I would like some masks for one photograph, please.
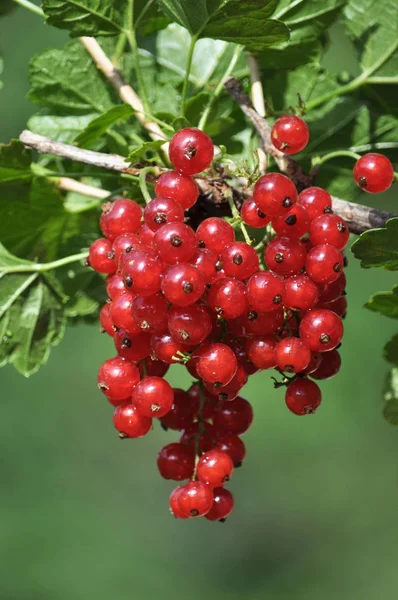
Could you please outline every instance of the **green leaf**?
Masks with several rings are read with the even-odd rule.
[[[296,44],[288,42],[271,47],[259,53],[258,58],[260,66],[265,69],[293,69],[302,65],[314,63],[319,64],[322,53],[322,43],[318,40],[302,41]]]
[[[158,0],[158,3],[162,11],[172,20],[185,28],[193,35],[194,35],[200,32],[206,24],[209,19],[206,0]],[[214,0],[214,4],[216,9],[221,5],[223,0]]]
[[[31,117],[28,122],[28,128],[33,132],[61,142],[71,144],[80,133],[85,130],[89,123],[97,117],[97,113],[90,113],[85,115],[61,116],[49,114],[37,114]]]
[[[160,150],[161,146],[165,144],[166,140],[153,140],[155,141],[146,142],[141,145],[131,149],[126,159],[125,158],[126,162],[133,163],[135,162],[147,153],[147,152]]]
[[[384,358],[389,362],[397,366],[398,366],[398,334],[397,334],[385,345],[384,350]]]
[[[398,270],[398,218],[393,218],[388,221],[385,228],[375,229],[364,232],[354,243],[351,249],[355,257],[361,261],[361,267],[366,268],[377,267],[381,267],[387,270],[395,271]]]
[[[398,368],[394,367],[388,374],[385,382],[383,395],[386,402],[384,409],[384,416],[387,421],[392,425],[398,425]]]
[[[31,87],[27,97],[34,103],[56,110],[58,114],[72,115],[92,113],[102,113],[112,108],[113,104],[108,87],[99,71],[84,49],[80,42],[75,41],[67,44],[63,50],[50,49],[36,55],[30,62],[30,79]]]
[[[4,16],[12,12],[16,9],[16,5],[14,1],[12,0],[2,0],[0,7],[0,16]]]
[[[396,285],[391,292],[380,292],[372,295],[368,302],[366,303],[365,307],[374,312],[377,312],[383,315],[391,318],[398,319],[398,285]]]
[[[85,36],[99,36],[116,35],[122,31],[124,22],[127,4],[125,0],[113,0],[110,2],[107,0],[43,0],[42,7],[45,13],[48,24],[62,29],[66,29],[70,31],[72,37]]]
[[[31,151],[25,149],[23,143],[17,140],[13,140],[9,145],[0,144],[0,183],[10,182],[18,180],[28,180],[32,178],[32,174],[30,166],[32,158],[31,157]]]
[[[129,105],[125,104],[116,106],[110,109],[105,113],[93,119],[79,135],[75,138],[75,143],[81,147],[88,148],[112,126],[119,121],[123,121],[132,116],[135,112]]]

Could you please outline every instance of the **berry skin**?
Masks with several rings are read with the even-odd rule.
[[[124,400],[130,396],[134,387],[140,381],[140,374],[138,368],[130,362],[120,357],[115,357],[105,361],[101,366],[98,373],[98,387],[106,396],[115,400]]]
[[[379,193],[387,190],[392,185],[394,178],[394,169],[389,159],[384,155],[376,153],[368,153],[361,157],[355,164],[353,174],[354,174],[354,178],[358,186],[365,191],[371,193]]]
[[[141,227],[137,234],[141,243],[141,244],[150,249],[153,249],[153,241],[155,233],[144,223]]]
[[[253,336],[248,339],[246,347],[248,357],[255,366],[259,369],[269,369],[277,367],[276,350],[276,340],[274,336],[270,335],[265,335],[263,336]]]
[[[316,308],[322,308],[330,310],[334,312],[342,318],[345,318],[347,311],[347,300],[345,296],[341,296],[341,297],[337,299],[332,302],[326,303],[318,303]]]
[[[293,115],[286,115],[278,118],[271,130],[271,140],[274,147],[286,154],[295,154],[303,150],[308,143],[310,134],[308,127],[304,120],[297,116]]]
[[[251,198],[246,200],[245,200],[241,208],[241,216],[244,223],[253,228],[262,228],[266,226],[271,220],[271,218],[264,214],[258,207],[254,200]]]
[[[139,296],[135,298],[132,304],[132,316],[138,327],[143,331],[149,332],[151,333],[164,331],[167,327],[167,313],[168,305],[167,301],[162,294],[159,292],[153,296],[143,297]]]
[[[137,250],[142,250],[144,249],[141,243],[141,241],[137,234],[131,233],[124,233],[116,238],[113,242],[112,247],[115,254],[115,261],[118,267],[120,267],[121,262],[125,257],[125,255]]]
[[[142,210],[136,202],[128,199],[120,198],[111,203],[106,203],[103,210],[104,210],[100,218],[100,226],[101,230],[106,237],[111,240],[115,240],[119,236],[125,233],[136,233],[139,229],[141,225]]]
[[[183,307],[191,305],[201,298],[205,290],[205,282],[202,273],[194,266],[188,263],[180,263],[171,266],[167,269],[163,276],[161,284],[161,288],[168,301],[177,306]]]
[[[249,430],[253,420],[253,410],[251,404],[242,397],[238,396],[233,401],[225,401],[216,409],[213,420],[214,425],[217,431],[220,432],[231,433],[237,435],[241,435]]]
[[[246,455],[246,450],[244,442],[236,435],[231,433],[223,432],[217,435],[216,448],[228,454],[231,458],[235,467],[240,467]]]
[[[210,334],[212,330],[212,319],[208,311],[207,307],[198,304],[194,304],[186,307],[179,307],[175,306],[171,308],[168,320],[168,327],[171,335],[176,342],[195,346],[203,342]]]
[[[194,395],[177,388],[174,388],[174,397],[173,404],[169,412],[165,416],[160,419],[162,425],[168,429],[181,430],[188,428],[192,425],[199,408],[199,398]],[[194,449],[190,447],[190,451]]]
[[[307,274],[316,284],[329,284],[340,278],[343,268],[343,258],[340,252],[333,246],[327,244],[314,246],[308,253],[305,264]]]
[[[285,290],[285,286],[283,280],[279,277],[268,271],[259,271],[250,278],[247,284],[247,297],[250,307],[256,311],[263,312],[272,311],[278,309],[281,305],[282,307]]]
[[[144,222],[151,230],[155,232],[161,228],[164,225],[168,223],[183,222],[184,220],[184,210],[180,204],[171,198],[163,197],[157,197],[150,202],[144,209]]]
[[[189,447],[180,443],[170,443],[162,448],[159,453],[157,459],[157,465],[160,473],[163,478],[179,481],[190,478],[192,476],[194,469],[194,451]]]
[[[329,244],[341,250],[345,247],[349,239],[349,231],[347,223],[342,218],[332,214],[325,214],[313,220],[310,225],[309,232],[310,240],[313,245],[314,246],[322,244]]]
[[[172,198],[182,206],[184,210],[187,210],[195,204],[199,196],[199,189],[195,181],[192,177],[170,170],[163,174],[159,179],[155,187],[155,192],[158,197],[163,197]]]
[[[144,375],[153,376],[164,377],[167,372],[169,368],[169,365],[156,358],[147,357],[140,362],[139,367],[141,376],[146,376]]]
[[[319,365],[317,369],[311,373],[311,377],[317,380],[325,380],[331,378],[336,375],[339,371],[341,366],[341,358],[339,352],[336,350],[332,350],[332,351],[321,354],[322,358]]]
[[[218,255],[222,252],[227,244],[232,243],[235,239],[235,232],[231,225],[223,219],[216,217],[211,217],[201,222],[196,232],[196,237],[199,247],[205,247],[211,250]]]
[[[247,309],[246,288],[243,282],[233,278],[224,277],[213,282],[208,293],[207,299],[209,307],[214,310],[217,315],[222,316],[227,319],[233,319],[240,316]]]
[[[330,353],[311,352],[311,358],[309,363],[307,367],[302,371],[301,372],[302,375],[306,375],[311,374],[311,378],[313,373],[317,370],[321,363],[323,357]]]
[[[125,285],[130,292],[145,297],[150,296],[160,291],[161,277],[163,271],[161,262],[153,255],[146,252],[137,251],[128,255],[128,259],[124,261],[121,271]]]
[[[143,332],[132,337],[124,330],[118,330],[114,336],[114,343],[119,356],[133,362],[137,362],[149,356],[151,348],[150,345],[150,334]]]
[[[272,219],[272,225],[275,231],[278,235],[295,239],[298,239],[308,232],[310,221],[308,214],[305,208],[299,204],[295,204],[286,215],[279,216]]]
[[[277,366],[283,371],[290,373],[298,373],[303,371],[309,364],[311,357],[311,351],[307,343],[295,337],[289,337],[284,339],[283,339],[277,343],[275,352],[276,356]]]
[[[173,137],[170,143],[169,152],[169,157],[172,164],[176,170],[185,175],[193,175],[201,172],[210,167],[214,156],[214,146],[212,140],[207,134],[200,130],[195,128],[186,128],[177,132]]]
[[[137,438],[146,435],[152,427],[152,419],[141,415],[134,404],[124,404],[117,407],[114,413],[113,420],[115,428],[119,431],[119,438]]]
[[[197,248],[192,258],[190,259],[190,263],[196,267],[200,270],[204,278],[206,284],[212,283],[215,278],[220,270],[219,265],[220,265],[218,255],[206,248]]]
[[[89,249],[88,264],[91,268],[100,273],[113,275],[116,271],[117,266],[114,258],[114,254],[111,241],[105,238],[99,238],[92,243]]]
[[[179,506],[178,501],[179,495],[182,489],[182,487],[177,487],[171,492],[169,500],[169,508],[171,515],[175,517],[175,518],[186,519],[190,518],[190,517],[183,514]]]
[[[197,358],[196,370],[200,377],[204,380],[210,383],[217,383],[220,387],[230,382],[237,370],[237,360],[235,355],[231,349],[224,344],[218,343],[210,343],[204,345],[194,353],[193,358]]]
[[[213,491],[211,487],[202,481],[191,481],[180,488],[177,501],[179,509],[184,517],[199,517],[208,513],[213,505]]]
[[[133,318],[132,312],[132,308],[134,300],[134,296],[127,292],[116,297],[110,304],[110,316],[114,325],[117,330],[124,330],[131,337],[141,334],[141,330]]]
[[[234,376],[229,383],[221,387],[204,381],[204,386],[210,393],[214,397],[221,401],[230,401],[236,398],[241,390],[248,381],[248,376],[245,369],[242,364],[238,363],[237,371]]]
[[[223,265],[224,271],[227,276],[234,277],[241,280],[247,279],[259,270],[259,260],[255,250],[245,242],[234,242],[227,245],[221,254],[220,258]]]
[[[306,250],[304,244],[298,240],[294,240],[286,237],[276,237],[266,247],[264,255],[266,264],[270,270],[279,275],[286,276],[290,276],[298,274],[300,270],[304,267],[306,258]]]
[[[319,302],[331,302],[337,299],[345,293],[346,283],[346,277],[343,271],[339,278],[333,282],[326,285],[320,286],[320,291]]]
[[[216,439],[217,431],[211,423],[205,422],[203,426],[203,433],[199,437],[199,448],[201,452],[206,452],[212,448],[214,444],[211,438]],[[195,438],[197,437],[199,430],[199,425],[198,420],[181,432],[180,443],[189,445],[193,448],[195,448]]]
[[[101,333],[106,332],[109,336],[113,337],[115,333],[114,326],[112,319],[110,315],[110,307],[107,302],[101,309],[99,317],[101,326],[100,329]]]
[[[153,376],[151,377],[146,377],[139,382],[133,390],[132,397],[132,403],[136,406],[138,413],[145,417],[161,417],[167,414],[173,405],[174,395],[173,389],[167,381],[162,378]]]
[[[332,199],[329,193],[322,188],[315,186],[306,189],[301,192],[298,197],[298,204],[302,206],[306,209],[310,221],[324,214],[331,213],[332,211]]]
[[[161,260],[166,263],[171,264],[190,260],[194,254],[196,249],[196,239],[194,231],[187,225],[183,223],[169,223],[161,227],[155,234],[153,244],[156,251]]]
[[[106,290],[108,297],[112,300],[119,296],[127,291],[124,285],[124,282],[122,277],[118,272],[113,275],[109,275],[106,279],[105,284],[106,282]]]
[[[228,454],[217,449],[212,449],[201,456],[197,465],[197,478],[212,487],[217,487],[221,486],[230,480],[234,467],[232,460]]]
[[[164,332],[164,333],[152,335],[150,342],[152,351],[156,358],[165,363],[170,364],[175,364],[179,359],[178,352],[184,353],[187,347],[176,341],[172,337],[169,333]]]
[[[281,306],[274,311],[266,312],[250,310],[241,319],[241,323],[245,331],[246,335],[269,335],[278,333],[282,327],[284,319],[284,314],[283,307]]]
[[[307,275],[296,275],[298,276],[287,278],[285,281],[285,290],[284,303],[287,308],[306,311],[312,308],[317,304],[319,297],[319,288]]]
[[[300,338],[307,343],[312,351],[319,352],[325,352],[334,349],[340,342],[343,336],[344,327],[340,318],[336,313],[326,309],[314,309],[304,315],[299,327]]]
[[[234,507],[234,501],[233,496],[230,491],[222,487],[218,487],[213,490],[214,498],[213,504],[211,509],[205,516],[206,520],[224,522],[231,513]]]
[[[321,392],[317,384],[305,378],[298,379],[290,383],[286,391],[285,400],[287,406],[292,413],[300,416],[312,414],[317,410],[321,402]]]
[[[297,202],[297,191],[295,186],[289,178],[279,173],[270,173],[261,177],[257,182],[254,188],[253,198],[259,209],[268,216],[274,217],[287,214],[292,206]]]

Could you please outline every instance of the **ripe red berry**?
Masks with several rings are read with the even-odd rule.
[[[106,237],[111,240],[115,240],[119,236],[125,233],[136,233],[139,229],[141,225],[142,210],[136,202],[124,198],[120,198],[111,203],[106,203],[103,208],[103,212],[100,218],[100,226],[101,230]]]
[[[153,376],[142,379],[134,388],[132,395],[132,403],[136,406],[138,413],[146,417],[161,417],[167,414],[173,405],[174,395],[173,389],[167,381],[162,378]]]
[[[340,217],[334,214],[325,214],[318,217],[311,222],[309,230],[310,241],[314,246],[322,244],[329,244],[336,247],[338,250],[342,250],[346,245],[349,239],[349,231],[347,223]]]
[[[285,280],[285,288],[284,303],[287,308],[306,311],[312,308],[317,304],[319,297],[319,288],[307,275],[298,275],[294,277],[290,277]]]
[[[314,186],[306,189],[301,192],[298,197],[298,204],[302,206],[306,209],[310,222],[317,217],[332,212],[332,199],[329,193],[322,188]]]
[[[278,235],[295,239],[298,239],[307,233],[310,223],[310,219],[306,210],[301,204],[295,204],[288,212],[286,215],[279,216],[272,219],[272,224],[273,228]]]
[[[247,297],[250,307],[257,311],[264,312],[276,310],[278,307],[282,306],[285,290],[285,286],[283,280],[279,277],[268,271],[259,271],[250,278],[247,284]]]
[[[220,257],[226,275],[232,277],[242,280],[246,279],[258,271],[259,267],[259,260],[256,252],[253,247],[244,242],[232,242],[225,247]]]
[[[286,115],[278,118],[271,130],[271,141],[276,148],[286,154],[295,154],[303,150],[309,142],[309,130],[307,125],[303,119],[295,115]]]
[[[341,297],[331,302],[326,303],[322,303],[318,302],[317,308],[322,308],[330,310],[334,312],[342,318],[345,318],[347,311],[347,300],[345,296],[341,296]]]
[[[279,275],[290,276],[298,274],[305,264],[306,256],[306,250],[304,244],[298,240],[294,240],[286,237],[276,237],[268,244],[265,250],[265,261],[269,269]]]
[[[321,392],[317,384],[305,378],[298,379],[290,383],[286,391],[285,400],[287,406],[292,413],[301,416],[315,413],[321,402]]]
[[[180,343],[174,340],[170,334],[166,332],[158,334],[152,335],[150,342],[152,351],[156,358],[168,364],[175,364],[180,358],[179,353],[184,353],[187,347]]]
[[[126,255],[136,250],[143,250],[144,248],[138,235],[134,233],[124,233],[115,239],[112,244],[112,248],[115,254],[115,261],[118,267],[120,267],[121,262]]]
[[[371,193],[379,193],[388,189],[394,181],[394,169],[392,164],[386,156],[378,153],[368,153],[361,157],[356,163],[354,167],[354,178],[358,186],[365,191]]]
[[[319,298],[319,302],[331,302],[337,299],[344,294],[346,286],[346,277],[343,271],[338,279],[331,283],[325,285],[319,286],[320,292]]]
[[[314,246],[308,253],[305,264],[307,274],[316,284],[329,284],[338,279],[340,276],[343,269],[343,258],[340,252],[333,246],[327,244]]]
[[[231,433],[226,432],[222,432],[217,435],[216,448],[228,454],[231,458],[235,467],[240,467],[246,455],[246,451],[244,442],[236,435]]]
[[[196,444],[197,438],[199,445],[199,449],[201,452],[205,452],[211,449],[214,444],[212,440],[216,439],[217,431],[211,423],[206,422],[202,424],[201,429],[203,432],[198,437],[199,429],[199,423],[200,422],[196,421],[184,430],[181,435],[180,440],[181,444],[188,444],[194,449]]]
[[[193,358],[197,358],[196,371],[202,379],[211,383],[216,383],[220,385],[226,385],[232,378],[235,374],[237,369],[237,360],[235,355],[231,349],[224,344],[218,343],[209,343],[202,346],[193,353]]]
[[[177,132],[173,137],[170,143],[169,152],[170,160],[175,169],[185,175],[193,175],[201,172],[211,166],[214,154],[214,146],[212,140],[207,134],[200,130],[195,128],[186,128]]]
[[[181,512],[185,517],[197,517],[205,515],[211,508],[214,500],[213,495],[212,487],[201,481],[192,481],[181,487],[178,496],[178,505]]]
[[[184,220],[184,210],[180,204],[171,198],[163,197],[157,197],[150,202],[144,209],[144,221],[149,228],[155,232],[161,228],[164,225],[168,223],[183,222]]]
[[[136,251],[128,255],[128,259],[125,260],[121,269],[121,273],[123,277],[125,285],[130,292],[145,297],[153,295],[160,290],[161,277],[162,273],[162,264],[155,256],[146,252]]]
[[[179,343],[195,346],[203,342],[210,334],[212,330],[212,319],[208,311],[207,307],[198,304],[194,304],[186,307],[179,307],[175,306],[171,308],[168,320],[168,326],[171,336]]]
[[[212,283],[217,276],[219,270],[221,270],[218,255],[206,248],[197,248],[194,254],[189,262],[200,270],[204,278],[206,284]]]
[[[163,361],[159,360],[155,357],[147,357],[140,362],[139,367],[141,376],[153,376],[164,377],[167,372],[169,368],[169,364],[164,363]]]
[[[114,343],[119,356],[133,362],[137,362],[149,356],[151,348],[150,343],[150,334],[142,332],[132,338],[125,330],[118,330],[114,336]]]
[[[276,355],[276,338],[272,335],[264,335],[262,336],[253,336],[248,339],[246,349],[248,357],[255,366],[260,369],[268,369],[275,368],[277,364]]]
[[[246,371],[243,365],[239,361],[238,363],[237,370],[230,382],[225,385],[221,386],[211,383],[205,381],[204,386],[210,393],[214,397],[221,401],[230,401],[236,398],[241,390],[248,381],[248,376]]]
[[[197,465],[197,476],[199,480],[213,487],[221,486],[230,480],[234,467],[232,460],[228,454],[218,449],[212,449],[201,456]]]
[[[201,298],[205,290],[205,282],[202,273],[194,266],[188,263],[179,263],[168,268],[164,274],[162,279],[161,288],[168,301],[173,303],[174,305],[184,307],[193,304]]]
[[[135,405],[131,404],[124,404],[117,407],[114,413],[113,420],[115,428],[120,432],[119,437],[137,438],[146,435],[152,427],[152,419],[144,416],[139,413]]]
[[[101,326],[100,331],[102,332],[106,332],[109,336],[113,337],[115,333],[114,326],[110,313],[110,306],[107,302],[101,309],[99,317]]]
[[[192,207],[196,202],[199,196],[199,189],[195,181],[192,177],[170,170],[163,174],[159,179],[155,187],[155,192],[157,196],[172,198],[182,206],[186,210]]]
[[[146,247],[150,249],[153,249],[153,243],[155,232],[153,231],[144,223],[141,227],[137,234],[141,243]]]
[[[311,377],[317,380],[325,380],[331,378],[336,375],[339,371],[341,366],[341,358],[339,353],[337,350],[333,350],[329,352],[322,353],[322,358],[319,365],[317,369],[311,373]]]
[[[196,232],[196,237],[199,247],[205,247],[211,250],[218,255],[224,250],[225,246],[235,240],[235,232],[231,225],[223,219],[216,217],[211,217],[201,222]]]
[[[266,335],[275,334],[279,332],[283,324],[284,318],[284,314],[283,307],[281,306],[274,311],[266,312],[256,311],[252,309],[247,312],[241,319],[241,323],[247,336],[250,334],[255,335]]]
[[[122,294],[127,292],[122,276],[118,272],[113,275],[109,275],[106,279],[106,290],[108,297],[112,300],[118,296]]]
[[[175,518],[186,519],[190,518],[191,517],[184,515],[179,506],[178,501],[179,495],[182,489],[182,487],[177,487],[171,492],[169,500],[169,508],[170,512]]]
[[[279,341],[276,346],[276,356],[277,366],[283,371],[290,373],[298,373],[303,371],[309,364],[311,357],[311,351],[307,343],[296,337],[288,337]]]
[[[115,357],[105,361],[101,366],[98,373],[98,386],[101,391],[109,397],[115,400],[124,400],[130,396],[134,387],[140,381],[140,376],[138,368],[132,363],[120,357]]]
[[[164,331],[167,327],[167,317],[168,303],[164,296],[159,292],[151,296],[146,297],[138,296],[133,300],[132,309],[132,316],[138,327],[143,331],[149,332],[151,333]]]
[[[160,419],[162,425],[168,429],[179,430],[185,429],[191,426],[198,411],[199,407],[199,398],[195,395],[184,391],[178,388],[174,388],[174,397],[173,404],[169,412]],[[190,450],[194,450],[191,446]]]
[[[212,521],[219,521],[224,522],[231,513],[233,509],[234,505],[234,500],[232,495],[230,491],[222,487],[218,487],[213,490],[214,498],[212,507],[208,513],[205,516],[206,519]]]
[[[288,213],[290,209],[297,201],[297,191],[293,182],[287,177],[279,173],[270,173],[261,177],[257,182],[254,188],[253,198],[260,210],[268,216],[274,217]]]
[[[263,228],[271,221],[271,217],[269,217],[259,209],[255,201],[251,198],[244,201],[241,208],[241,216],[244,223],[253,228]]]
[[[163,262],[170,264],[190,260],[195,252],[196,246],[196,239],[194,231],[187,225],[183,223],[169,223],[161,227],[155,234],[153,243],[158,255]]]
[[[127,292],[114,298],[110,305],[110,316],[115,327],[118,329],[126,331],[130,337],[136,336],[142,332],[133,318],[132,312],[132,308],[135,296]]]
[[[239,396],[231,401],[223,401],[220,406],[216,409],[213,420],[214,425],[217,431],[220,432],[232,433],[236,435],[241,435],[250,429],[253,419],[253,410],[251,404],[245,399]]]
[[[246,287],[242,281],[229,277],[224,277],[213,282],[207,296],[208,305],[214,310],[217,315],[222,316],[227,319],[232,319],[240,316],[247,308]]]
[[[321,363],[323,356],[325,356],[330,353],[311,352],[311,358],[309,363],[306,368],[301,371],[301,375],[306,375],[314,373],[317,370]]]
[[[157,459],[157,465],[160,473],[163,478],[179,481],[190,478],[192,476],[194,469],[194,452],[189,446],[183,445],[180,443],[170,443],[162,448],[159,453]]]
[[[115,255],[112,249],[112,245],[111,241],[105,238],[99,238],[92,243],[89,249],[88,263],[91,268],[100,273],[107,274],[115,274],[117,266],[114,259]]]
[[[340,318],[336,313],[326,309],[314,309],[303,316],[299,329],[300,336],[309,346],[312,351],[325,352],[334,349],[340,342],[343,336],[344,327]]]

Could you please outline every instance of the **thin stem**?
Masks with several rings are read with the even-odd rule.
[[[86,259],[88,256],[88,250],[79,254],[71,255],[61,259],[46,263],[35,263],[24,265],[7,266],[4,268],[0,268],[0,273],[5,273],[30,272],[34,272],[38,273],[45,272],[58,268],[71,263],[80,261]]]
[[[112,58],[112,62],[118,69],[120,66],[120,60],[125,48],[127,37],[125,32],[123,32],[119,35],[118,39],[114,54],[113,54]]]
[[[344,156],[352,158],[356,160],[360,159],[360,155],[355,152],[348,150],[343,150],[339,151],[335,151],[325,155],[321,157],[314,157],[312,161],[312,166],[319,166],[334,158]]]
[[[181,111],[180,113],[183,118],[185,115],[185,107],[186,101],[189,82],[190,71],[191,69],[194,50],[197,40],[197,36],[192,36],[188,54],[186,70],[181,97]]]
[[[34,13],[44,18],[45,14],[41,8],[28,0],[14,0],[14,2]]]
[[[237,63],[244,47],[238,45],[235,50],[232,57],[230,62],[226,70],[222,76],[210,99],[208,104],[205,109],[198,124],[198,128],[203,130],[205,127],[210,113],[214,105],[216,100],[220,95],[224,88],[224,84],[226,80],[231,74]]]
[[[149,204],[152,200],[147,188],[146,176],[148,173],[152,173],[157,174],[158,172],[157,168],[151,167],[146,167],[141,170],[139,177],[139,185],[146,204]]]
[[[149,105],[145,90],[144,81],[139,60],[138,49],[134,27],[134,0],[128,0],[127,17],[127,27],[125,32],[132,51],[139,92],[145,111],[149,113]]]
[[[234,202],[232,193],[226,193],[224,194],[227,199],[232,215],[235,222],[240,228],[242,232],[244,238],[247,244],[252,245],[252,241],[249,235],[245,225],[242,221],[241,216]]]
[[[245,226],[243,222],[240,223],[240,228],[241,230],[246,243],[249,245],[252,245],[252,241]]]

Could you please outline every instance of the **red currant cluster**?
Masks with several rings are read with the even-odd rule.
[[[105,237],[94,242],[90,248],[89,263],[96,271],[107,274],[106,287],[109,300],[100,313],[102,329],[113,338],[118,356],[104,362],[98,373],[98,386],[115,407],[114,424],[121,438],[137,438],[149,432],[155,416],[164,428],[181,431],[180,441],[166,445],[158,454],[158,468],[163,478],[190,482],[173,490],[170,500],[171,510],[175,517],[186,518],[203,515],[210,520],[224,520],[233,509],[233,496],[224,487],[234,468],[241,464],[245,456],[245,446],[240,437],[251,425],[253,413],[250,403],[238,395],[250,376],[262,369],[276,369],[282,379],[274,384],[287,386],[285,399],[288,409],[298,416],[315,412],[321,401],[321,392],[314,380],[326,379],[336,374],[340,366],[338,348],[343,334],[342,318],[346,311],[343,249],[349,238],[348,224],[332,212],[330,194],[318,187],[310,187],[299,194],[290,178],[278,173],[270,173],[257,180],[252,197],[243,203],[240,217],[232,222],[239,227],[263,228],[267,241],[263,255],[249,243],[235,240],[235,228],[223,218],[211,217],[203,220],[195,232],[184,220],[184,211],[194,205],[199,195],[198,186],[191,176],[211,167],[214,150],[211,138],[197,129],[183,129],[170,142],[170,158],[175,170],[165,172],[156,182],[156,197],[143,209],[132,200],[121,198],[104,206],[99,225]],[[309,141],[306,125],[291,134],[277,123],[273,130],[273,142],[287,152],[298,152]],[[163,378],[172,363],[182,363],[196,380],[189,390],[173,389]]]

